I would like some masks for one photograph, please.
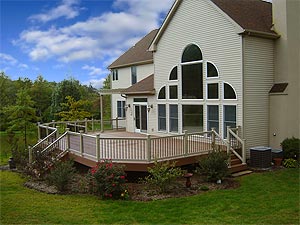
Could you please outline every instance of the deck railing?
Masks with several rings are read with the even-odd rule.
[[[244,153],[240,156],[230,144],[229,140],[223,140],[214,130],[206,132],[186,133],[179,135],[159,137],[147,135],[147,137],[139,138],[101,137],[101,134],[93,135],[85,134],[81,129],[80,133],[71,131],[67,128],[64,134],[59,137],[47,146],[45,148],[42,152],[52,151],[55,149],[59,149],[63,152],[67,151],[79,156],[89,159],[96,162],[101,160],[108,159],[117,162],[152,162],[156,160],[161,161],[204,154],[215,148],[225,151],[232,152],[242,161],[245,162],[245,155]],[[227,137],[233,136],[235,138],[241,143],[244,150],[244,142],[233,132],[229,129]],[[42,139],[45,141],[49,137]]]

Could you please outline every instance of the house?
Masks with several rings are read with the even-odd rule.
[[[256,146],[271,146],[278,149],[282,140],[287,137],[300,137],[300,124],[299,117],[300,113],[299,94],[300,84],[299,80],[300,72],[299,64],[300,60],[299,52],[300,2],[291,0],[273,0],[272,3],[259,0],[176,0],[159,30],[152,31],[108,67],[111,71],[112,83],[112,96],[112,118],[126,118],[125,122],[126,130],[130,132],[139,132],[156,135],[180,134],[186,132],[206,131],[214,128],[222,137],[226,138],[227,132],[227,126],[234,127],[241,126],[241,137],[246,140],[246,149]]]

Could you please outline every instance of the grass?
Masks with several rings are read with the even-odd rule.
[[[10,172],[0,172],[1,180],[1,224],[299,224],[299,169],[286,169],[273,172],[258,173],[240,178],[241,187],[234,190],[209,191],[196,196],[181,198],[147,202],[117,201],[103,201],[94,196],[84,195],[49,195],[32,190],[27,189],[22,186],[24,179],[19,174]]]

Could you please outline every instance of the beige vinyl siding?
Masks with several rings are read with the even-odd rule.
[[[118,80],[112,81],[112,89],[127,88],[131,86],[131,67],[126,67],[124,68],[119,68],[118,71]],[[150,64],[141,65],[137,66],[137,83],[150,75],[154,74],[154,66],[152,63]],[[112,97],[111,101],[112,107],[112,118],[116,118],[117,116],[117,101],[126,101],[125,97],[124,99],[120,94],[113,94]]]
[[[215,80],[220,84],[223,81],[230,83],[236,89],[238,101],[229,101],[228,104],[236,104],[238,113],[237,118],[237,125],[242,125],[242,37],[236,33],[236,26],[219,10],[209,1],[205,0],[184,0],[180,5],[157,45],[157,50],[154,55],[155,73],[155,89],[159,91],[162,86],[167,85],[170,72],[174,66],[178,65],[178,76],[180,79],[181,73],[181,68],[180,64],[183,51],[188,44],[194,44],[198,45],[202,52],[204,62],[209,61],[214,63],[217,67],[219,71],[219,78]],[[181,82],[178,83],[179,105],[179,130],[182,123],[181,104],[202,104],[204,112],[204,128],[206,128],[206,106],[203,104],[209,105],[211,101],[215,104],[222,104],[222,100],[213,101],[201,100],[181,100]],[[223,124],[222,107],[220,109],[220,124]],[[204,95],[206,97],[206,79],[204,74]],[[223,126],[220,126],[220,132],[223,133]],[[202,69],[206,70],[205,63]]]
[[[256,146],[268,146],[269,142],[269,92],[272,86],[274,79],[274,40],[252,37],[244,37],[243,45],[244,47],[244,138],[246,139],[248,154],[249,157],[249,148]]]

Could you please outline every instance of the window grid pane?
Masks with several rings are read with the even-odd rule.
[[[218,83],[213,83],[215,84],[209,84],[207,85],[208,93],[208,99],[219,99],[219,92]]]
[[[208,62],[207,65],[207,77],[218,77],[218,73],[216,68],[213,64]]]
[[[178,132],[178,106],[176,105],[170,105],[170,132]]]
[[[208,113],[207,117],[208,119],[207,118],[208,125],[207,130],[209,131],[213,128],[215,128],[217,133],[218,131],[219,133],[219,106],[215,105],[217,106],[208,106],[208,110],[207,114]]]
[[[161,131],[166,131],[166,105],[160,104],[158,106],[158,130]]]
[[[169,96],[170,94],[169,98],[172,99],[178,99],[178,90],[177,85],[175,86],[169,86]]]

